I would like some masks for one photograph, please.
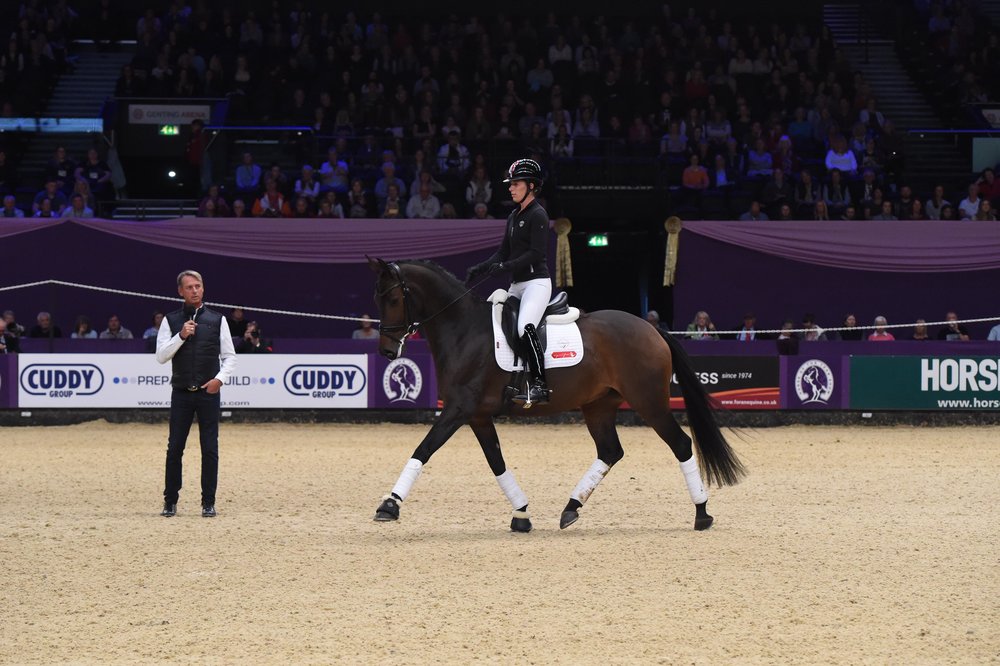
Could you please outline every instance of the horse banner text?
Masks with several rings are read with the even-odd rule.
[[[851,358],[850,405],[852,409],[923,410],[951,410],[1000,411],[1000,353],[996,356],[896,356],[870,357],[856,356]]]

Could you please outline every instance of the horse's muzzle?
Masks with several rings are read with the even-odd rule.
[[[397,359],[397,353],[395,350],[387,348],[380,348],[380,353],[391,361]]]

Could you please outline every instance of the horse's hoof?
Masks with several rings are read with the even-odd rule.
[[[398,520],[400,510],[398,501],[394,498],[388,496],[380,505],[375,512],[374,520],[378,522],[386,522]]]
[[[514,517],[511,522],[510,528],[512,532],[529,533],[532,529],[532,525],[529,518],[520,518]]]
[[[579,518],[579,513],[575,510],[568,510],[561,513],[560,525],[560,529],[564,529],[575,523]]]
[[[701,531],[706,530],[711,527],[714,521],[713,517],[707,513],[707,502],[705,502],[696,505],[696,517],[694,525],[694,529],[697,531]]]

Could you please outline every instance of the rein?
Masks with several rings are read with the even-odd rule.
[[[437,311],[422,321],[416,321],[411,317],[410,290],[397,262],[392,262],[386,265],[394,278],[395,282],[376,294],[382,297],[397,287],[401,289],[403,295],[404,315],[404,323],[395,325],[383,325],[380,321],[379,328],[380,334],[384,335],[398,345],[397,357],[401,357],[406,340],[415,333],[423,325],[432,320],[470,293],[477,287],[492,276],[487,275]],[[398,337],[392,334],[403,330],[403,335]]]

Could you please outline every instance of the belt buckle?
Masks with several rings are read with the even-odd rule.
[[[200,388],[199,386],[188,386],[186,390],[190,392],[195,392],[201,389]]]

